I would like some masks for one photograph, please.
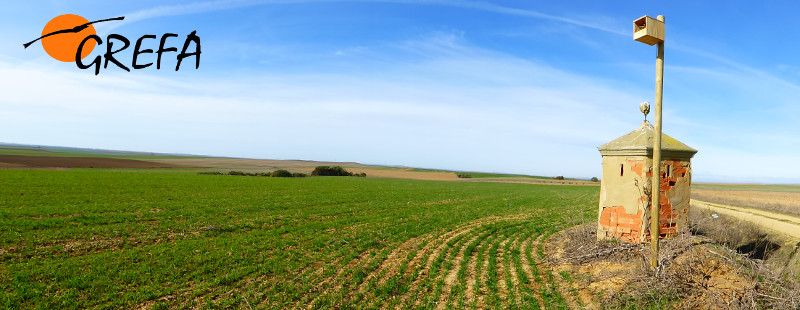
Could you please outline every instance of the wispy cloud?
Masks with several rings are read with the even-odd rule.
[[[268,1],[248,0],[218,0],[214,1],[206,1],[174,5],[164,5],[123,14],[125,20],[118,22],[100,25],[95,27],[98,32],[105,34],[118,27],[128,24],[153,18],[193,14],[245,7],[261,4],[264,4]],[[273,1],[268,3],[288,3],[292,1]]]
[[[679,43],[677,44],[672,43],[668,45],[670,49],[702,57],[713,61],[716,63],[721,64],[738,71],[745,75],[752,77],[753,76],[760,78],[767,79],[772,83],[778,84],[784,87],[788,87],[793,89],[800,90],[800,86],[796,84],[780,78],[764,70],[756,68],[728,58],[720,55],[722,54],[709,51],[705,51],[683,45]]]
[[[281,71],[249,67],[233,75],[198,78],[201,74],[181,75],[182,82],[148,70],[118,76],[112,68],[98,78],[81,70],[60,71],[57,63],[41,69],[0,55],[0,84],[5,91],[0,106],[0,132],[14,132],[15,142],[254,157],[358,161],[372,163],[590,177],[599,172],[599,156],[595,147],[632,130],[642,120],[636,109],[641,94],[652,95],[652,82],[628,84],[623,73],[596,73],[618,63],[619,58],[607,57],[606,67],[590,65],[589,71],[575,71],[538,62],[534,56],[517,56],[472,44],[461,30],[435,32],[414,40],[372,42],[354,41],[331,46],[309,58],[308,66]],[[694,161],[696,180],[776,180],[780,183],[800,174],[800,168],[790,164],[800,149],[794,124],[800,122],[800,106],[794,102],[799,84],[774,72],[708,49],[685,46],[677,35],[668,42],[667,86],[665,114],[665,132],[700,150]],[[611,19],[565,16],[477,1],[378,0],[374,1],[316,0],[221,0],[162,6],[126,13],[126,23],[156,18],[263,5],[291,5],[296,3],[349,2],[403,3],[411,5],[444,7],[540,20],[549,25],[566,24],[574,33],[630,36]],[[234,42],[248,53],[258,53],[259,42]],[[289,62],[273,57],[251,57],[284,65]],[[647,63],[647,81],[651,80],[652,65]],[[287,49],[273,54],[297,56]],[[36,85],[49,85],[48,92]],[[566,38],[565,46],[576,43]],[[681,64],[674,59],[691,60]]]
[[[329,74],[236,76],[213,80],[191,79],[180,83],[147,75],[143,72],[121,76],[105,71],[101,80],[83,71],[52,72],[1,64],[2,71],[10,73],[0,77],[0,83],[16,91],[6,95],[0,113],[0,132],[16,131],[16,142],[255,157],[358,161],[367,163],[396,164],[466,170],[470,169],[589,177],[597,173],[599,156],[595,147],[634,127],[638,121],[635,98],[606,86],[604,82],[510,56],[470,46],[456,35],[435,34],[430,37],[403,43],[427,54],[410,62],[383,64],[374,70],[379,74]],[[630,110],[630,119],[608,111],[621,109]],[[51,86],[47,92],[37,91],[34,84]],[[546,164],[566,161],[576,164],[566,166]]]
[[[512,15],[530,17],[540,19],[555,21],[571,25],[589,28],[613,34],[628,36],[633,34],[610,26],[588,22],[563,16],[544,13],[538,11],[508,7],[487,2],[477,1],[441,1],[436,3],[447,5],[475,9],[489,12],[493,12],[508,15]]]
[[[481,1],[433,0],[215,0],[176,5],[165,5],[123,14],[127,17],[124,21],[107,25],[97,25],[97,31],[103,33],[107,33],[114,29],[123,25],[152,18],[193,14],[252,6],[261,5],[312,3],[362,2],[367,3],[396,3],[422,5],[431,5],[457,7],[507,15],[520,16],[565,23],[570,25],[588,28],[614,34],[628,36],[629,33],[611,26],[571,18],[532,10],[509,7]]]

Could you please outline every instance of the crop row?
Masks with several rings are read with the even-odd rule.
[[[96,308],[327,308],[473,308],[496,307],[519,308],[558,307],[566,304],[550,271],[542,265],[541,239],[592,212],[598,188],[515,184],[441,182],[364,178],[245,178],[222,175],[198,175],[191,171],[128,170],[75,170],[67,171],[0,170],[0,308],[52,308],[73,309]]]

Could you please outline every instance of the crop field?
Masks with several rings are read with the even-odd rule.
[[[768,185],[734,184],[693,184],[692,198],[705,201],[719,203],[728,204],[736,206],[751,207],[795,215],[800,215],[800,186],[796,185]]]
[[[561,283],[571,276],[545,266],[542,239],[566,227],[595,218],[598,187],[430,181],[349,177],[265,178],[197,174],[193,169],[75,169],[64,171],[40,170],[0,170],[0,308],[142,308],[146,309],[219,308],[567,308],[571,291]]]
[[[702,183],[696,183],[692,185],[692,189],[703,190],[726,191],[749,191],[756,192],[754,191],[763,192],[789,192],[800,193],[800,185],[777,185],[755,184],[724,184]]]
[[[116,158],[139,159],[165,159],[186,158],[190,156],[186,156],[162,154],[152,154],[136,152],[115,151],[111,151],[84,149],[51,147],[41,147],[35,148],[28,146],[18,146],[18,147],[3,145],[0,144],[0,154],[5,155],[38,156],[63,157],[79,157],[102,158]],[[193,158],[205,158],[201,156],[191,156]]]

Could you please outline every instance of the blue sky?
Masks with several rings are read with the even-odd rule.
[[[664,107],[664,132],[699,150],[693,161],[694,181],[715,182],[800,183],[800,166],[794,163],[800,152],[800,61],[797,57],[798,4],[791,2],[728,2],[726,6],[704,1],[571,1],[217,1],[17,1],[6,4],[0,18],[0,142],[261,158],[359,162],[373,164],[589,178],[601,175],[601,158],[597,147],[636,128],[643,121],[637,105],[642,101],[654,102],[655,48],[632,40],[632,21],[643,15],[666,15]],[[38,37],[45,24],[55,16],[70,13],[94,20],[124,16],[126,20],[96,25],[101,38],[116,32],[134,41],[144,34],[178,33],[170,42],[180,49],[186,35],[195,29],[202,42],[201,68],[194,70],[191,58],[175,73],[175,53],[166,54],[160,71],[153,67],[127,72],[112,66],[98,74],[49,58],[39,42],[24,50],[22,44]],[[129,66],[132,47],[119,58]],[[148,48],[157,49],[157,41],[150,39]]]

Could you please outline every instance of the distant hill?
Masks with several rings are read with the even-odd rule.
[[[576,179],[556,179],[549,177],[514,174],[454,171],[396,166],[384,166],[368,165],[352,162],[328,162],[297,160],[284,160],[217,157],[197,155],[144,152],[69,147],[0,143],[0,168],[15,169],[84,168],[189,168],[207,171],[227,172],[232,171],[257,172],[269,172],[280,169],[309,174],[316,166],[341,166],[354,173],[366,173],[368,177],[395,178],[446,181],[524,183],[547,184],[589,185],[596,185],[600,183]]]

